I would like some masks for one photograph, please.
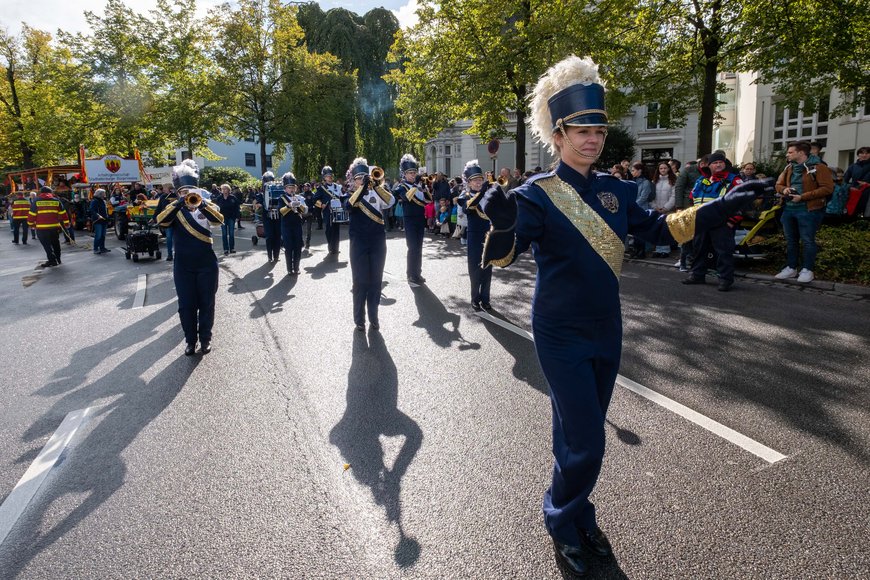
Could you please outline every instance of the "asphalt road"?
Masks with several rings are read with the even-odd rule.
[[[238,254],[221,259],[214,351],[206,357],[185,357],[169,263],[125,260],[111,235],[108,255],[94,256],[86,249],[71,249],[60,268],[36,273],[32,267],[44,257],[39,246],[14,247],[6,230],[0,245],[4,387],[0,391],[0,501],[6,498],[68,413],[90,407],[91,414],[0,548],[0,578],[258,577],[305,578],[559,578],[539,507],[552,469],[549,398],[531,340],[477,317],[469,307],[464,248],[454,241],[430,238],[424,248],[425,287],[411,288],[404,279],[405,246],[398,234],[390,234],[379,333],[353,331],[346,231],[337,261],[328,258],[320,231],[297,279],[285,276],[284,263],[266,264],[264,245],[251,246],[249,228],[238,233]],[[608,416],[608,453],[593,499],[617,557],[594,564],[595,578],[867,578],[870,573],[870,366],[870,302],[742,280],[733,293],[717,293],[714,286],[682,286],[678,271],[630,263],[621,280],[625,336],[621,374],[787,456],[772,464],[649,400],[618,386]],[[494,273],[493,300],[497,315],[527,330],[535,264],[527,256],[512,268]],[[132,309],[139,274],[147,274],[145,307]]]

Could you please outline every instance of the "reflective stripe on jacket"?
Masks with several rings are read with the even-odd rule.
[[[55,229],[69,226],[69,221],[67,213],[60,201],[49,194],[41,194],[35,202],[28,215],[28,223],[31,228],[42,229]]]
[[[12,213],[13,219],[19,220],[20,219],[28,219],[28,215],[30,211],[31,205],[30,200],[26,198],[17,199],[17,198],[12,201]]]

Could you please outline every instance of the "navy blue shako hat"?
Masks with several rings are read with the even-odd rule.
[[[408,171],[415,170],[419,170],[419,165],[417,161],[412,154],[404,154],[400,161],[400,172],[403,174]]]
[[[604,87],[597,83],[579,83],[570,86],[558,92],[548,99],[548,103],[552,122],[553,130],[557,130],[560,125],[569,126],[589,126],[608,125],[607,113],[605,109]]]
[[[282,181],[284,186],[293,185],[297,185],[297,180],[292,172],[286,172],[282,177]]]
[[[463,172],[463,177],[466,182],[476,177],[483,177],[483,172],[479,164],[477,159],[470,161],[464,166]]]

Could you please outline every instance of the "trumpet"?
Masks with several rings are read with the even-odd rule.
[[[503,188],[507,187],[507,186],[509,182],[508,178],[501,176],[500,175],[496,181],[497,184]]]
[[[384,181],[384,170],[378,166],[374,166],[370,168],[370,179],[378,185],[381,185]]]
[[[193,210],[197,209],[202,202],[202,198],[200,194],[196,192],[190,192],[184,197],[185,202],[184,202],[188,209]]]

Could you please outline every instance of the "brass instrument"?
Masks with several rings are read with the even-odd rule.
[[[507,186],[509,182],[508,178],[507,178],[503,176],[499,176],[496,182],[497,184],[503,188],[507,187]]]
[[[370,167],[370,177],[373,182],[377,185],[382,185],[385,178],[383,169],[377,166]]]
[[[185,205],[192,211],[198,208],[202,202],[202,198],[200,194],[194,191],[189,193],[185,196]]]

